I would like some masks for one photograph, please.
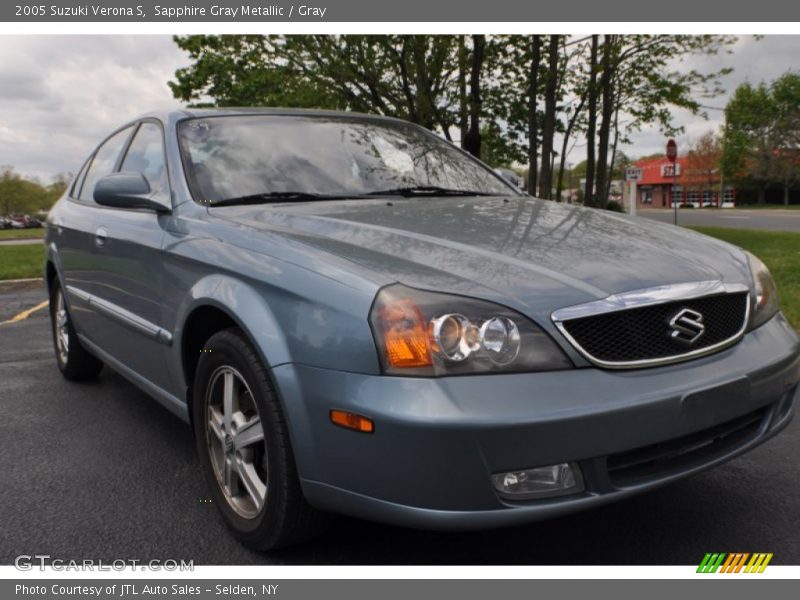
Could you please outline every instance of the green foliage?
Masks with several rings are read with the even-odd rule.
[[[732,36],[704,35],[601,35],[605,64],[591,67],[589,37],[558,36],[558,59],[551,69],[548,48],[554,36],[541,36],[539,59],[536,63],[533,36],[515,35],[475,36],[447,35],[305,35],[278,36],[190,35],[173,38],[188,54],[193,64],[178,70],[169,84],[176,99],[196,105],[239,106],[285,106],[344,109],[400,117],[438,131],[450,140],[452,131],[460,130],[463,138],[469,124],[480,121],[482,159],[493,164],[528,163],[530,124],[539,123],[536,146],[551,147],[552,138],[543,139],[545,121],[558,133],[568,132],[567,140],[586,132],[588,125],[586,101],[592,70],[606,86],[603,111],[604,147],[609,148],[609,137],[625,144],[631,133],[653,123],[669,135],[681,131],[673,122],[672,110],[677,107],[702,115],[701,100],[719,93],[718,80],[728,69],[707,73],[684,69],[680,59],[689,55],[715,54],[735,40]],[[545,114],[545,90],[555,82],[555,109]],[[475,45],[477,37],[484,41],[481,61]],[[538,99],[535,114],[531,115],[531,92]],[[535,91],[530,88],[534,72],[538,77]],[[477,79],[470,77],[476,64],[479,71]],[[561,156],[568,147],[554,148]],[[616,157],[614,168],[624,164]],[[620,111],[627,116],[620,122]]]
[[[789,186],[800,181],[800,97],[800,72],[789,72],[770,84],[763,82],[756,86],[746,83],[739,86],[726,106],[722,156],[720,164],[726,178],[736,181],[741,187],[755,187],[762,190],[769,185]]]
[[[506,134],[496,122],[491,122],[482,128],[481,135],[482,140],[481,153],[481,160],[487,164],[495,168],[502,167],[511,168],[512,164],[516,162],[521,162],[518,155],[513,146],[509,144]]]
[[[278,36],[242,35],[190,35],[174,37],[176,44],[188,54],[193,63],[188,67],[176,70],[175,81],[168,82],[175,98],[195,106],[245,107],[250,106],[288,106],[304,108],[338,108],[335,98],[328,94],[326,89],[305,78],[296,76],[294,71],[283,59],[285,40]]]
[[[71,176],[67,174],[58,174],[50,185],[43,185],[38,181],[24,178],[14,171],[12,167],[1,167],[0,172],[0,215],[5,215],[21,213],[26,214],[32,214],[42,210],[48,210],[57,199],[63,194],[67,187]]]
[[[344,109],[404,118],[430,128],[439,127],[446,133],[456,121],[453,107],[455,102],[454,85],[456,36],[388,35],[312,35],[278,36],[190,35],[174,37],[178,46],[188,52],[193,63],[175,73],[176,80],[169,83],[175,98],[198,105],[235,106],[287,106],[307,108]]]
[[[705,115],[701,104],[702,100],[713,97],[722,92],[719,82],[720,77],[731,72],[729,68],[707,73],[685,69],[682,61],[679,68],[669,68],[683,57],[694,55],[715,55],[737,40],[732,36],[710,35],[615,35],[614,61],[617,103],[633,118],[625,125],[623,141],[628,141],[626,135],[648,124],[656,124],[665,135],[673,135],[682,132],[682,128],[674,125],[672,110],[680,107],[694,114]]]
[[[625,210],[623,206],[620,202],[613,200],[609,200],[606,204],[605,209],[611,211],[615,212],[624,213]]]

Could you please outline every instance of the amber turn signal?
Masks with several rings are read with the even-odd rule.
[[[380,314],[380,319],[386,352],[386,359],[389,366],[396,367],[424,367],[432,365],[432,360],[429,334],[426,320],[418,306],[412,300],[397,300],[389,303],[382,308]]]
[[[342,427],[366,433],[372,433],[374,430],[374,422],[370,419],[366,417],[352,413],[340,410],[330,410],[330,418],[333,423]]]

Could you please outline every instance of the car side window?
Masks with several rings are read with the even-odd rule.
[[[69,196],[73,198],[77,198],[81,189],[82,184],[89,166],[91,159],[88,159],[84,164],[75,179],[70,190]]]
[[[97,151],[89,167],[84,179],[79,196],[80,201],[94,202],[93,195],[95,186],[98,180],[112,172],[123,147],[131,132],[132,125],[118,132],[110,137]]]
[[[120,169],[122,171],[137,172],[143,174],[150,185],[151,191],[158,194],[167,192],[168,186],[162,133],[161,129],[157,124],[150,122],[144,122],[139,128],[129,147]]]

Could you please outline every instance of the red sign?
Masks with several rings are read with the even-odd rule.
[[[675,163],[677,158],[678,152],[677,145],[674,139],[669,139],[666,146],[666,155],[668,159],[671,163]]]

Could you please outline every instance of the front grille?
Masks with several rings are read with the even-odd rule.
[[[757,434],[768,412],[766,407],[721,424],[683,437],[609,456],[607,460],[607,468],[610,481],[613,485],[621,487],[667,476],[672,473],[713,461],[716,458],[725,455],[753,439]]]
[[[712,351],[737,340],[743,332],[748,312],[747,307],[749,301],[747,292],[738,292],[705,297],[673,301],[566,320],[559,323],[580,351],[592,361],[604,366],[639,366],[648,363],[695,356],[705,350]],[[671,336],[673,330],[669,322],[684,309],[688,309],[702,315],[702,323],[705,328],[704,333],[691,344]]]

